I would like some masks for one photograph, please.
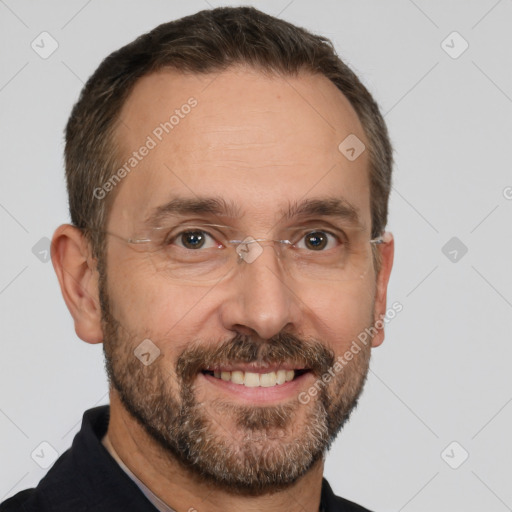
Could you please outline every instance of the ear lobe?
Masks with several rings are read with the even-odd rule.
[[[385,316],[387,303],[387,288],[393,264],[394,254],[394,239],[392,233],[386,232],[383,236],[385,243],[378,246],[381,257],[381,266],[377,278],[377,283],[375,300],[374,319],[374,325]],[[382,344],[385,336],[383,324],[372,340],[372,347],[376,347]],[[382,323],[380,321],[378,325]]]
[[[103,333],[101,327],[101,309],[99,303],[99,292],[98,273],[95,266],[90,265],[91,257],[89,245],[82,232],[77,228],[67,223],[58,227],[53,236],[51,247],[51,256],[54,269],[57,275],[64,300],[74,320],[76,334],[84,341],[91,343],[99,343],[103,341]]]

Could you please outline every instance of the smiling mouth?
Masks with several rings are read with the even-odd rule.
[[[202,373],[224,381],[252,388],[259,387],[272,387],[279,386],[292,381],[311,370],[307,369],[300,369],[290,370],[280,369],[278,370],[265,373],[260,373],[236,370],[232,371],[218,370],[203,370]]]

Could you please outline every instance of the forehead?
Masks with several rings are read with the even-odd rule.
[[[213,74],[193,74],[167,70],[146,76],[138,81],[121,111],[117,137],[119,164],[125,166],[126,175],[118,185],[108,225],[132,224],[150,215],[151,211],[172,199],[214,197],[239,205],[242,217],[246,214],[263,222],[273,222],[285,206],[312,198],[339,198],[351,203],[359,212],[364,223],[369,222],[368,151],[363,152],[355,161],[348,160],[337,147],[349,135],[354,134],[368,146],[359,118],[348,101],[328,79],[319,75],[304,74],[293,77],[270,75],[251,69],[240,67]]]

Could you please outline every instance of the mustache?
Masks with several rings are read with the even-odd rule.
[[[334,365],[335,355],[333,351],[317,340],[313,339],[304,340],[289,333],[280,333],[266,341],[242,334],[238,334],[233,338],[213,347],[197,343],[187,348],[179,355],[176,365],[176,374],[186,383],[191,383],[198,373],[206,368],[239,363],[257,363],[263,366],[274,364],[292,363],[300,368],[307,368],[319,376],[325,373]]]

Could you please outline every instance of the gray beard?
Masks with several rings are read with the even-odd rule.
[[[136,344],[135,338],[127,333],[112,315],[107,293],[102,285],[100,295],[106,366],[110,384],[116,391],[124,407],[162,448],[172,462],[177,462],[192,477],[209,482],[230,493],[248,495],[260,495],[288,488],[304,475],[323,457],[356,406],[367,376],[370,354],[370,347],[361,350],[330,384],[321,386],[315,398],[305,406],[297,400],[283,405],[269,406],[242,406],[218,400],[205,406],[196,400],[194,385],[198,376],[197,369],[209,362],[222,360],[250,362],[255,361],[275,362],[303,359],[319,378],[334,364],[334,354],[317,341],[304,341],[289,334],[282,333],[266,343],[252,341],[249,337],[240,336],[209,349],[205,348],[205,344],[193,343],[178,356],[174,373],[162,367],[162,357],[149,366],[145,366],[132,354]],[[226,421],[218,421],[216,417],[230,420],[231,428],[225,425]],[[218,414],[209,414],[207,407]]]

